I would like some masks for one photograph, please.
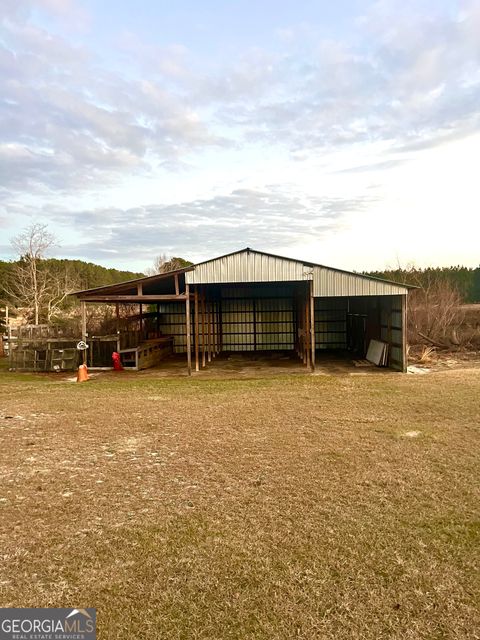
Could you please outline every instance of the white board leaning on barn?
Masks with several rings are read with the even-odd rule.
[[[388,348],[388,344],[384,342],[372,339],[369,344],[368,350],[366,355],[366,359],[374,364],[378,366],[384,366],[387,364]]]

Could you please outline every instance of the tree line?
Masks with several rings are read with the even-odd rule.
[[[405,268],[389,269],[382,271],[363,272],[367,275],[389,280],[403,284],[413,285],[425,290],[444,284],[457,291],[462,302],[467,303],[471,303],[480,302],[480,266],[476,268],[470,268],[458,265],[459,266],[441,267],[431,267],[423,269],[415,267]]]
[[[118,283],[126,280],[144,277],[143,273],[104,267],[100,265],[78,259],[70,259],[44,258],[40,264],[46,271],[54,273],[58,275],[70,272],[76,274],[75,281],[77,286],[76,290],[80,290]],[[0,260],[0,294],[4,302],[6,297],[5,289],[5,285],[11,274],[22,261],[20,260],[8,261]]]
[[[108,285],[144,276],[143,273],[108,268],[80,260],[48,258],[48,252],[56,243],[55,237],[48,231],[46,225],[33,224],[12,240],[12,245],[17,255],[17,259],[9,262],[0,260],[0,302],[3,306],[8,305],[14,315],[19,314],[25,322],[37,324],[54,322],[68,317],[77,305],[76,299],[70,295],[75,291]],[[413,292],[410,301],[424,310],[427,306],[432,309],[431,318],[437,318],[439,309],[445,307],[444,301],[448,298],[450,308],[455,309],[463,302],[480,302],[480,266],[475,269],[460,266],[421,269],[414,267],[368,272],[368,275],[418,287],[417,293]],[[146,271],[148,276],[190,266],[191,262],[182,258],[170,258],[163,254],[156,258],[152,267]],[[432,333],[433,329],[426,332]]]
[[[71,295],[74,291],[112,284],[141,276],[144,274],[107,268],[80,260],[57,259],[47,257],[47,253],[57,243],[55,238],[43,224],[33,224],[12,240],[11,244],[17,255],[17,259],[10,261],[0,261],[0,301],[4,307],[8,306],[12,315],[20,314],[24,321],[35,324],[53,322],[66,315],[76,306],[76,301]]]
[[[4,309],[7,305],[11,314],[21,317],[24,322],[36,324],[67,321],[78,305],[77,299],[70,295],[76,291],[114,284],[128,280],[187,267],[193,263],[182,258],[159,255],[154,261],[153,266],[144,273],[108,268],[82,260],[60,259],[48,257],[49,250],[57,244],[55,236],[50,233],[46,225],[36,223],[31,225],[10,241],[17,257],[14,261],[0,261],[0,303]],[[0,312],[0,324],[3,316]]]

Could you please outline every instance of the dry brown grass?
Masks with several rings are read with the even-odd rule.
[[[432,357],[436,356],[436,348],[432,346],[429,346],[423,345],[421,349],[421,353],[418,359],[418,362],[423,364],[428,363],[431,361]]]
[[[96,606],[100,639],[120,639],[394,639],[479,638],[478,608],[478,444],[480,371],[453,371],[422,376],[300,376],[253,380],[171,380],[127,375],[114,383],[109,375],[83,385],[67,384],[55,378],[0,374],[0,465],[1,473],[0,606]]]

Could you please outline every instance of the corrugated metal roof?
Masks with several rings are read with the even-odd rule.
[[[194,266],[193,270],[185,273],[186,281],[190,284],[208,284],[231,283],[295,281],[313,280],[313,293],[315,297],[348,296],[379,295],[400,295],[408,293],[409,286],[324,266],[305,261],[301,261],[272,254],[261,252],[247,248],[242,250],[203,262]]]
[[[320,265],[307,261],[302,261],[246,248],[242,250],[212,259],[187,268],[155,275],[73,293],[78,296],[100,293],[119,293],[139,283],[148,284],[177,275],[185,274],[185,281],[190,284],[215,284],[238,283],[303,281],[313,280],[313,292],[316,297],[379,295],[401,295],[407,293],[410,286]]]
[[[313,268],[313,294],[315,297],[336,296],[358,296],[381,295],[403,295],[408,293],[408,288],[401,285],[352,273],[344,272],[321,266],[317,266]]]
[[[193,266],[196,266],[222,258],[233,256],[237,254],[249,253],[261,255],[270,257],[274,258],[278,258],[286,261],[299,262],[309,266],[316,266],[316,263],[301,260],[289,257],[281,256],[274,254],[253,249],[248,247],[242,249],[210,259],[197,263]]]
[[[251,282],[271,282],[312,280],[312,267],[296,260],[246,249],[242,251],[226,255],[195,265],[193,270],[185,274],[186,281],[190,284],[236,283]]]
[[[150,284],[176,275],[180,275],[193,268],[193,266],[183,268],[149,276],[146,276],[108,285],[105,285],[89,289],[76,291],[70,295],[74,295],[102,293],[106,294],[110,291],[113,293],[125,288],[139,284]]]

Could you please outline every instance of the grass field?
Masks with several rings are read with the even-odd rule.
[[[96,606],[101,639],[358,639],[479,638],[479,465],[480,371],[455,371],[425,375],[296,376],[246,380],[157,379],[153,376],[107,375],[80,385],[53,377],[0,373],[0,606]]]

